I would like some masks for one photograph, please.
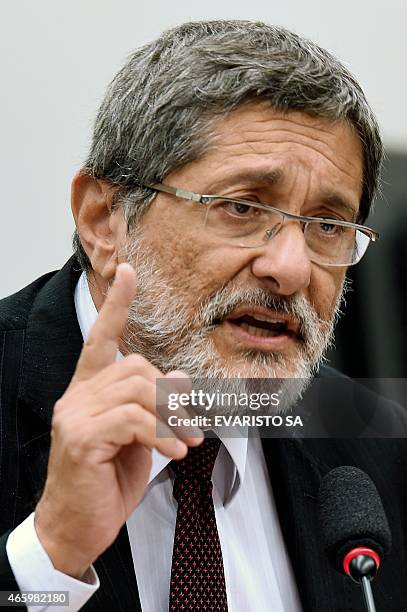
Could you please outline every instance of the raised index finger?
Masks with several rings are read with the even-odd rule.
[[[129,307],[134,297],[136,288],[136,279],[135,272],[130,264],[122,263],[117,267],[115,279],[100,310],[96,321],[92,327],[82,349],[71,383],[87,380],[115,361],[119,339],[127,322]]]

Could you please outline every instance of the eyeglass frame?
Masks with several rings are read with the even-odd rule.
[[[370,243],[379,241],[379,233],[371,228],[367,226],[343,220],[324,217],[313,217],[291,213],[282,210],[267,204],[236,198],[231,198],[223,195],[201,194],[187,190],[170,186],[160,183],[153,183],[151,184],[145,184],[144,186],[155,191],[169,194],[181,199],[183,199],[206,205],[217,199],[223,199],[234,203],[238,203],[259,209],[277,213],[285,220],[286,219],[303,222],[305,224],[310,222],[314,223],[322,222],[326,223],[329,222],[336,225],[353,228],[362,232],[369,236],[370,240],[366,249],[361,258],[356,262],[348,264],[320,264],[320,265],[332,267],[346,267],[358,264],[365,254]],[[238,245],[242,248],[258,248],[262,245],[254,246]],[[269,239],[274,236],[270,236],[266,233]]]

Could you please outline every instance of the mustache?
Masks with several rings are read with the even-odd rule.
[[[226,286],[209,297],[200,307],[197,316],[198,321],[208,332],[218,325],[236,309],[241,306],[258,306],[283,314],[299,322],[299,331],[300,339],[305,339],[308,335],[310,326],[327,324],[327,321],[320,319],[315,309],[305,297],[300,295],[284,296],[273,293],[261,288],[242,288]]]

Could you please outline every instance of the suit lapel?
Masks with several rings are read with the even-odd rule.
[[[32,410],[50,427],[53,407],[57,399],[63,394],[71,379],[83,342],[75,310],[73,295],[75,286],[81,271],[75,267],[75,260],[71,258],[62,270],[51,277],[36,294],[28,320],[26,332],[26,345],[23,360],[23,370],[20,397],[21,402]]]
[[[37,503],[45,481],[50,441],[50,428],[54,404],[64,392],[72,377],[83,342],[76,314],[73,297],[75,287],[81,272],[74,258],[71,258],[60,272],[46,276],[40,290],[36,291],[26,329],[22,374],[18,404],[25,427],[21,437],[21,444],[23,475],[32,507]],[[125,525],[113,545],[96,561],[95,565],[101,584],[100,588],[86,605],[84,610],[141,610],[127,530]]]
[[[285,542],[290,558],[304,612],[313,612],[320,610],[340,611],[345,608],[350,611],[363,610],[363,602],[358,591],[347,579],[331,568],[325,554],[321,538],[318,518],[317,497],[322,475],[330,469],[325,463],[317,459],[318,454],[313,452],[312,447],[313,440],[279,439],[263,439],[263,447],[277,509]]]

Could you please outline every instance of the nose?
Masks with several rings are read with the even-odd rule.
[[[308,287],[311,275],[311,263],[301,226],[295,222],[286,222],[278,231],[271,235],[261,250],[256,250],[256,256],[252,259],[251,270],[253,275],[267,283],[272,290],[282,295],[291,295]]]

